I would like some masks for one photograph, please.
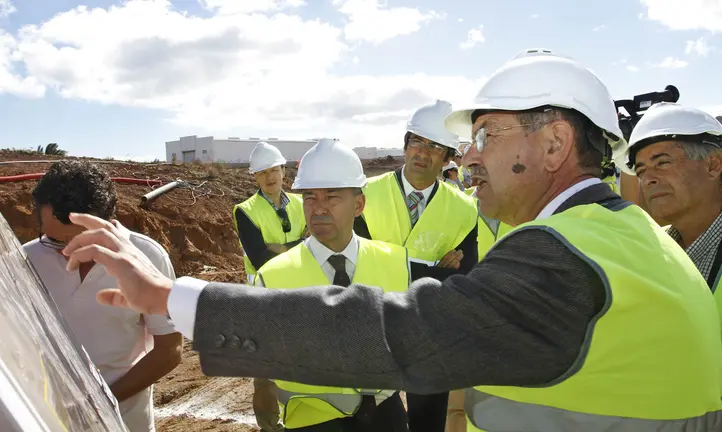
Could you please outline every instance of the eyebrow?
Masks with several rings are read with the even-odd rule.
[[[662,152],[663,153],[658,153],[650,157],[650,161],[654,161],[664,156],[671,157],[668,153]],[[634,165],[639,166],[644,166],[644,163],[642,162],[638,162]]]

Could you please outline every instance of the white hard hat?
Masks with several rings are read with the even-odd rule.
[[[626,144],[618,123],[618,114],[613,99],[604,83],[591,71],[573,59],[555,54],[548,50],[530,49],[520,53],[495,72],[482,87],[472,105],[455,111],[446,118],[445,123],[449,130],[458,135],[471,138],[472,123],[471,115],[475,110],[490,111],[522,111],[549,106],[571,109],[585,115],[588,119],[605,132],[607,141],[614,152],[622,152]]]
[[[278,166],[284,165],[286,164],[286,160],[281,153],[276,147],[261,141],[256,144],[251,153],[249,170],[251,173],[255,173]]]
[[[451,132],[446,128],[444,123],[445,119],[452,111],[452,106],[448,101],[438,100],[435,103],[423,106],[414,113],[407,122],[406,131],[427,139],[444,146],[456,150],[459,144],[459,137]]]
[[[343,145],[336,139],[323,138],[304,154],[299,164],[297,175],[291,189],[314,189],[361,188],[365,186],[367,181],[360,158],[353,150]]]
[[[444,172],[451,169],[458,169],[458,166],[454,161],[450,161],[449,163],[442,168],[442,172]]]
[[[701,110],[674,103],[663,102],[651,106],[635,126],[631,134],[628,146],[618,159],[617,165],[629,174],[636,175],[630,163],[630,152],[633,148],[640,149],[645,146],[663,140],[681,140],[687,137],[708,134],[710,143],[722,147],[722,124],[711,115]]]

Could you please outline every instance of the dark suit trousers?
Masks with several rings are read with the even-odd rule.
[[[409,428],[409,432],[444,432],[445,428],[448,402],[449,391],[443,393],[428,395],[406,394],[408,412]]]
[[[408,432],[406,412],[398,392],[397,392],[377,406],[370,424],[363,424],[353,417],[334,420],[317,425],[293,429],[284,429],[288,432]]]

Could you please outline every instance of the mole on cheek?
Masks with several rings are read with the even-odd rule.
[[[519,155],[516,156],[517,162],[517,163],[512,166],[512,170],[515,174],[519,174],[523,173],[526,169],[526,166],[517,161],[520,159]]]

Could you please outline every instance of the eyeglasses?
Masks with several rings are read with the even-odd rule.
[[[477,151],[481,152],[486,147],[489,133],[493,134],[498,132],[531,126],[533,126],[528,124],[521,124],[523,125],[518,125],[502,127],[489,130],[484,127],[480,128],[474,135],[474,141]]]
[[[291,224],[288,214],[285,208],[280,208],[282,209],[276,209],[276,213],[281,220],[282,228],[284,233],[288,233],[290,232],[292,227]]]
[[[47,236],[43,234],[39,234],[39,243],[44,246],[54,250],[61,250],[67,247],[65,243],[52,238]]]
[[[432,142],[425,142],[421,140],[416,138],[409,139],[408,145],[414,148],[421,150],[427,150],[432,153],[440,154],[447,151],[446,147],[436,143]]]

